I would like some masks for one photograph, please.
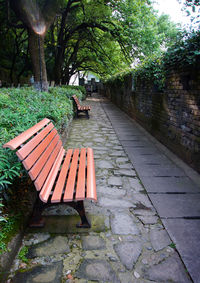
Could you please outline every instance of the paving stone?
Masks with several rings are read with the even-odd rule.
[[[116,150],[118,151],[114,151],[110,153],[109,152],[109,156],[119,157],[120,155],[120,157],[125,156],[125,155],[124,151],[122,151]]]
[[[136,177],[133,178],[129,177],[124,177],[123,179],[128,182],[128,186],[129,185],[131,189],[133,189],[137,192],[144,190],[143,186],[141,184],[140,180]]]
[[[184,176],[185,178],[185,174],[184,171],[178,168],[177,166],[173,165],[150,165],[140,164],[134,163],[136,170],[141,177],[143,176],[147,177],[158,176],[170,176],[168,177],[173,176]]]
[[[123,208],[128,208],[133,206],[134,205],[130,202],[123,199],[114,198],[100,197],[98,199],[98,205],[103,206],[101,207],[116,208],[116,207]]]
[[[133,168],[132,164],[128,163],[124,164],[120,164],[117,166],[121,169],[133,169]]]
[[[198,283],[200,278],[200,242],[200,220],[198,219],[163,219],[163,223],[168,232],[169,233],[172,240],[175,244],[186,266],[186,267],[195,283]]]
[[[177,283],[191,283],[191,281],[188,277],[183,265],[182,264],[177,254],[175,254],[170,257],[169,257],[165,260],[159,264],[151,267],[151,268],[144,273],[145,278],[153,281],[160,282],[168,283],[172,282]]]
[[[82,246],[84,250],[95,250],[104,249],[105,247],[105,242],[101,237],[97,236],[83,236],[82,239]]]
[[[139,142],[141,140],[142,136],[140,135],[135,135],[126,133],[126,134],[123,135],[121,134],[118,136],[120,141],[123,141],[121,142],[126,141],[134,141],[132,142],[136,141]],[[145,140],[144,137],[143,140]]]
[[[200,191],[199,187],[192,182],[188,177],[179,177],[181,178],[173,177],[142,177],[142,182],[144,185],[147,192],[158,193],[164,193],[162,192],[171,193],[186,193],[184,192],[193,193],[199,193]]]
[[[113,147],[113,149],[118,150],[122,150],[124,148],[120,145],[117,145]],[[123,158],[123,157],[122,156],[122,158]]]
[[[159,218],[156,216],[137,216],[144,225],[156,224],[158,222]]]
[[[109,169],[113,168],[113,166],[111,162],[102,160],[100,162],[99,160],[97,164],[98,168],[102,168],[105,169],[103,168]]]
[[[199,207],[200,199],[200,194],[149,194],[149,196],[154,205],[157,210],[159,215],[164,218],[175,217],[195,217],[200,216],[200,205]]]
[[[134,222],[132,218],[129,214],[125,213],[116,213],[116,214],[111,216],[111,229],[113,234],[126,235],[130,234],[135,235],[139,235],[140,232],[139,231],[137,226]]]
[[[113,282],[120,283],[120,282],[116,274],[109,263],[107,261],[103,260],[88,259],[84,259],[84,260],[81,264],[77,272],[76,273],[76,277],[81,278],[83,278],[89,280],[95,280],[99,282]]]
[[[140,243],[136,242],[132,242],[131,241],[127,242],[124,242],[114,245],[114,248],[121,261],[125,267],[129,270],[132,270],[140,255],[142,251],[142,247]]]
[[[131,177],[136,176],[136,174],[135,170],[125,169],[118,169],[120,170],[115,170],[114,173],[116,175],[126,176],[130,176]]]
[[[151,147],[152,145],[152,143],[147,140],[148,141],[128,140],[121,140],[122,145],[125,146],[138,147],[142,148],[140,147]]]
[[[140,216],[144,216],[148,217],[156,215],[156,212],[154,208],[153,207],[151,208],[147,208],[143,207],[139,208],[136,206],[137,207],[132,209],[134,210],[130,212],[133,212],[135,215]]]
[[[136,164],[134,162],[135,156],[148,155],[146,154],[150,155],[159,154],[159,150],[153,146],[148,148],[140,148],[124,146],[124,148],[129,158],[134,165]]]
[[[51,237],[49,233],[36,233],[34,234],[30,234],[26,235],[23,241],[24,245],[28,246],[37,244],[43,242],[47,240]]]
[[[159,230],[155,229],[150,231],[150,239],[153,247],[155,251],[158,251],[166,247],[171,244],[171,241],[166,231],[164,230]]]
[[[140,209],[151,210],[152,206],[152,205],[147,195],[146,194],[136,193],[134,194],[133,203],[136,204],[137,209]]]
[[[104,143],[106,141],[102,138],[96,138],[95,137],[94,142],[100,143]]]
[[[173,165],[173,162],[167,157],[163,154],[158,153],[160,154],[148,155],[139,155],[141,156],[135,155],[134,158],[134,163],[140,164],[143,165],[159,165],[157,164],[165,165],[163,164],[169,165]]]
[[[44,242],[32,247],[29,249],[27,257],[30,258],[38,257],[55,255],[57,254],[66,253],[70,252],[70,250],[68,242],[68,238],[63,236],[56,236]]]
[[[119,157],[121,158],[117,158],[116,161],[118,163],[123,163],[128,162],[128,158],[126,157]]]
[[[134,281],[134,279],[131,273],[130,275],[130,272],[122,272],[124,273],[119,273],[119,276],[121,283],[133,283]]]
[[[122,186],[122,178],[121,177],[111,176],[108,180],[108,185],[117,186]]]
[[[50,265],[40,266],[33,267],[31,270],[20,272],[17,273],[12,280],[13,283],[59,283],[61,282],[63,266],[62,260],[58,262],[54,262],[54,263]]]
[[[104,186],[106,187],[100,186],[98,186],[98,193],[100,193],[108,197],[108,195],[111,195],[117,197],[122,197],[126,194],[126,190],[117,188],[115,187],[110,187]]]

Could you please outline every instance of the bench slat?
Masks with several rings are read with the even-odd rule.
[[[29,170],[33,165],[39,158],[48,146],[49,144],[53,139],[56,135],[57,133],[56,129],[53,129],[53,130],[43,141],[26,159],[22,162],[26,170]],[[59,140],[59,135],[58,138]]]
[[[62,162],[65,151],[63,147],[62,146],[58,155],[48,176],[40,192],[40,198],[42,201],[46,203],[47,202],[53,186]]]
[[[52,203],[60,202],[61,200],[62,195],[64,186],[66,181],[66,177],[68,172],[71,159],[73,150],[71,149],[68,150],[63,163],[60,174],[55,187],[51,200]]]
[[[18,136],[7,143],[3,145],[3,148],[5,148],[7,147],[13,150],[20,146],[22,144],[27,140],[33,135],[43,128],[46,125],[50,122],[50,120],[46,118],[44,119],[35,125],[24,132],[22,133]]]
[[[16,152],[17,156],[22,160],[37,146],[54,127],[55,126],[51,123],[46,127],[39,133],[26,144],[20,149]]]
[[[91,199],[92,200],[97,201],[96,187],[95,172],[94,159],[93,154],[93,150],[90,148],[88,148],[87,151],[87,196],[86,194],[87,199]]]
[[[76,195],[76,200],[84,200],[85,198],[85,180],[86,158],[86,148],[82,148],[81,150],[79,164],[78,176],[77,180]]]
[[[34,183],[37,190],[39,191],[42,187],[46,178],[49,173],[56,158],[61,148],[62,144],[63,143],[59,140],[58,144],[57,144],[49,158],[45,165],[41,171],[39,175],[35,181]]]
[[[76,177],[78,161],[79,153],[79,149],[75,149],[73,155],[73,156],[69,173],[65,190],[63,201],[65,202],[72,201],[73,199],[74,189]]]
[[[56,137],[53,137],[53,141],[50,144],[42,154],[37,161],[33,166],[29,172],[29,176],[30,176],[32,180],[35,180],[39,174],[49,157],[54,148],[58,142],[59,141],[59,137],[57,134]]]

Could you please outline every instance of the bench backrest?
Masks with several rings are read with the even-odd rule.
[[[63,189],[66,184],[67,191],[64,196],[63,201],[72,201],[74,193],[76,193],[76,199],[84,199],[85,197],[85,185],[86,179],[85,172],[87,163],[87,198],[96,200],[96,196],[93,196],[91,188],[95,185],[95,181],[92,179],[94,175],[93,151],[89,148],[75,149],[69,149],[66,154],[59,135],[55,127],[49,119],[46,118],[41,121],[12,140],[7,143],[2,147],[6,148],[7,147],[13,150],[18,149],[16,153],[18,157],[22,162],[29,175],[34,182],[36,188],[40,193],[40,197],[42,201],[47,202],[50,195],[53,194],[51,198],[51,202],[60,202],[63,193]],[[67,174],[70,174],[70,181],[65,184]],[[79,164],[83,164],[81,168],[77,171]],[[57,182],[55,186],[55,181],[57,178],[62,181]],[[87,162],[81,162],[82,159],[87,160]],[[76,177],[77,179],[77,185],[75,190]],[[60,171],[61,163],[62,165],[62,170]],[[54,191],[51,191],[54,186]],[[59,176],[58,178],[58,173],[60,170]],[[80,198],[79,194],[81,194],[81,198]]]
[[[25,168],[28,172],[35,185],[38,192],[42,187],[48,175],[50,170],[56,159],[60,160],[62,155],[63,157],[64,151],[60,137],[57,131],[54,127],[50,120],[45,118],[40,122],[35,125],[12,140],[4,145],[3,148],[7,147],[13,150],[18,149],[16,148],[21,147],[16,153],[18,157],[23,164]]]
[[[76,95],[73,95],[72,97],[74,101],[77,108],[79,109],[81,106],[79,101]]]

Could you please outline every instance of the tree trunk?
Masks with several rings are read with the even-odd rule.
[[[45,35],[40,35],[29,29],[28,31],[29,45],[29,50],[32,63],[33,72],[34,78],[34,85],[37,90],[42,91],[48,91],[48,85],[46,67],[44,49],[44,39]]]
[[[55,59],[54,72],[54,77],[55,83],[56,85],[60,85],[62,76],[62,67],[64,58],[63,57],[61,53],[61,52],[58,51],[59,55],[58,53]]]

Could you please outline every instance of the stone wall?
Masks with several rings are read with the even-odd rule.
[[[169,148],[191,166],[199,172],[200,172],[200,68],[191,69],[191,68],[183,71],[172,71],[167,77],[164,91],[159,91],[152,81],[147,82],[143,80],[137,79],[137,83],[135,83],[131,75],[125,77],[124,82],[117,80],[111,83],[107,83],[104,87],[104,94],[108,97],[118,106],[145,128],[161,142]]]

